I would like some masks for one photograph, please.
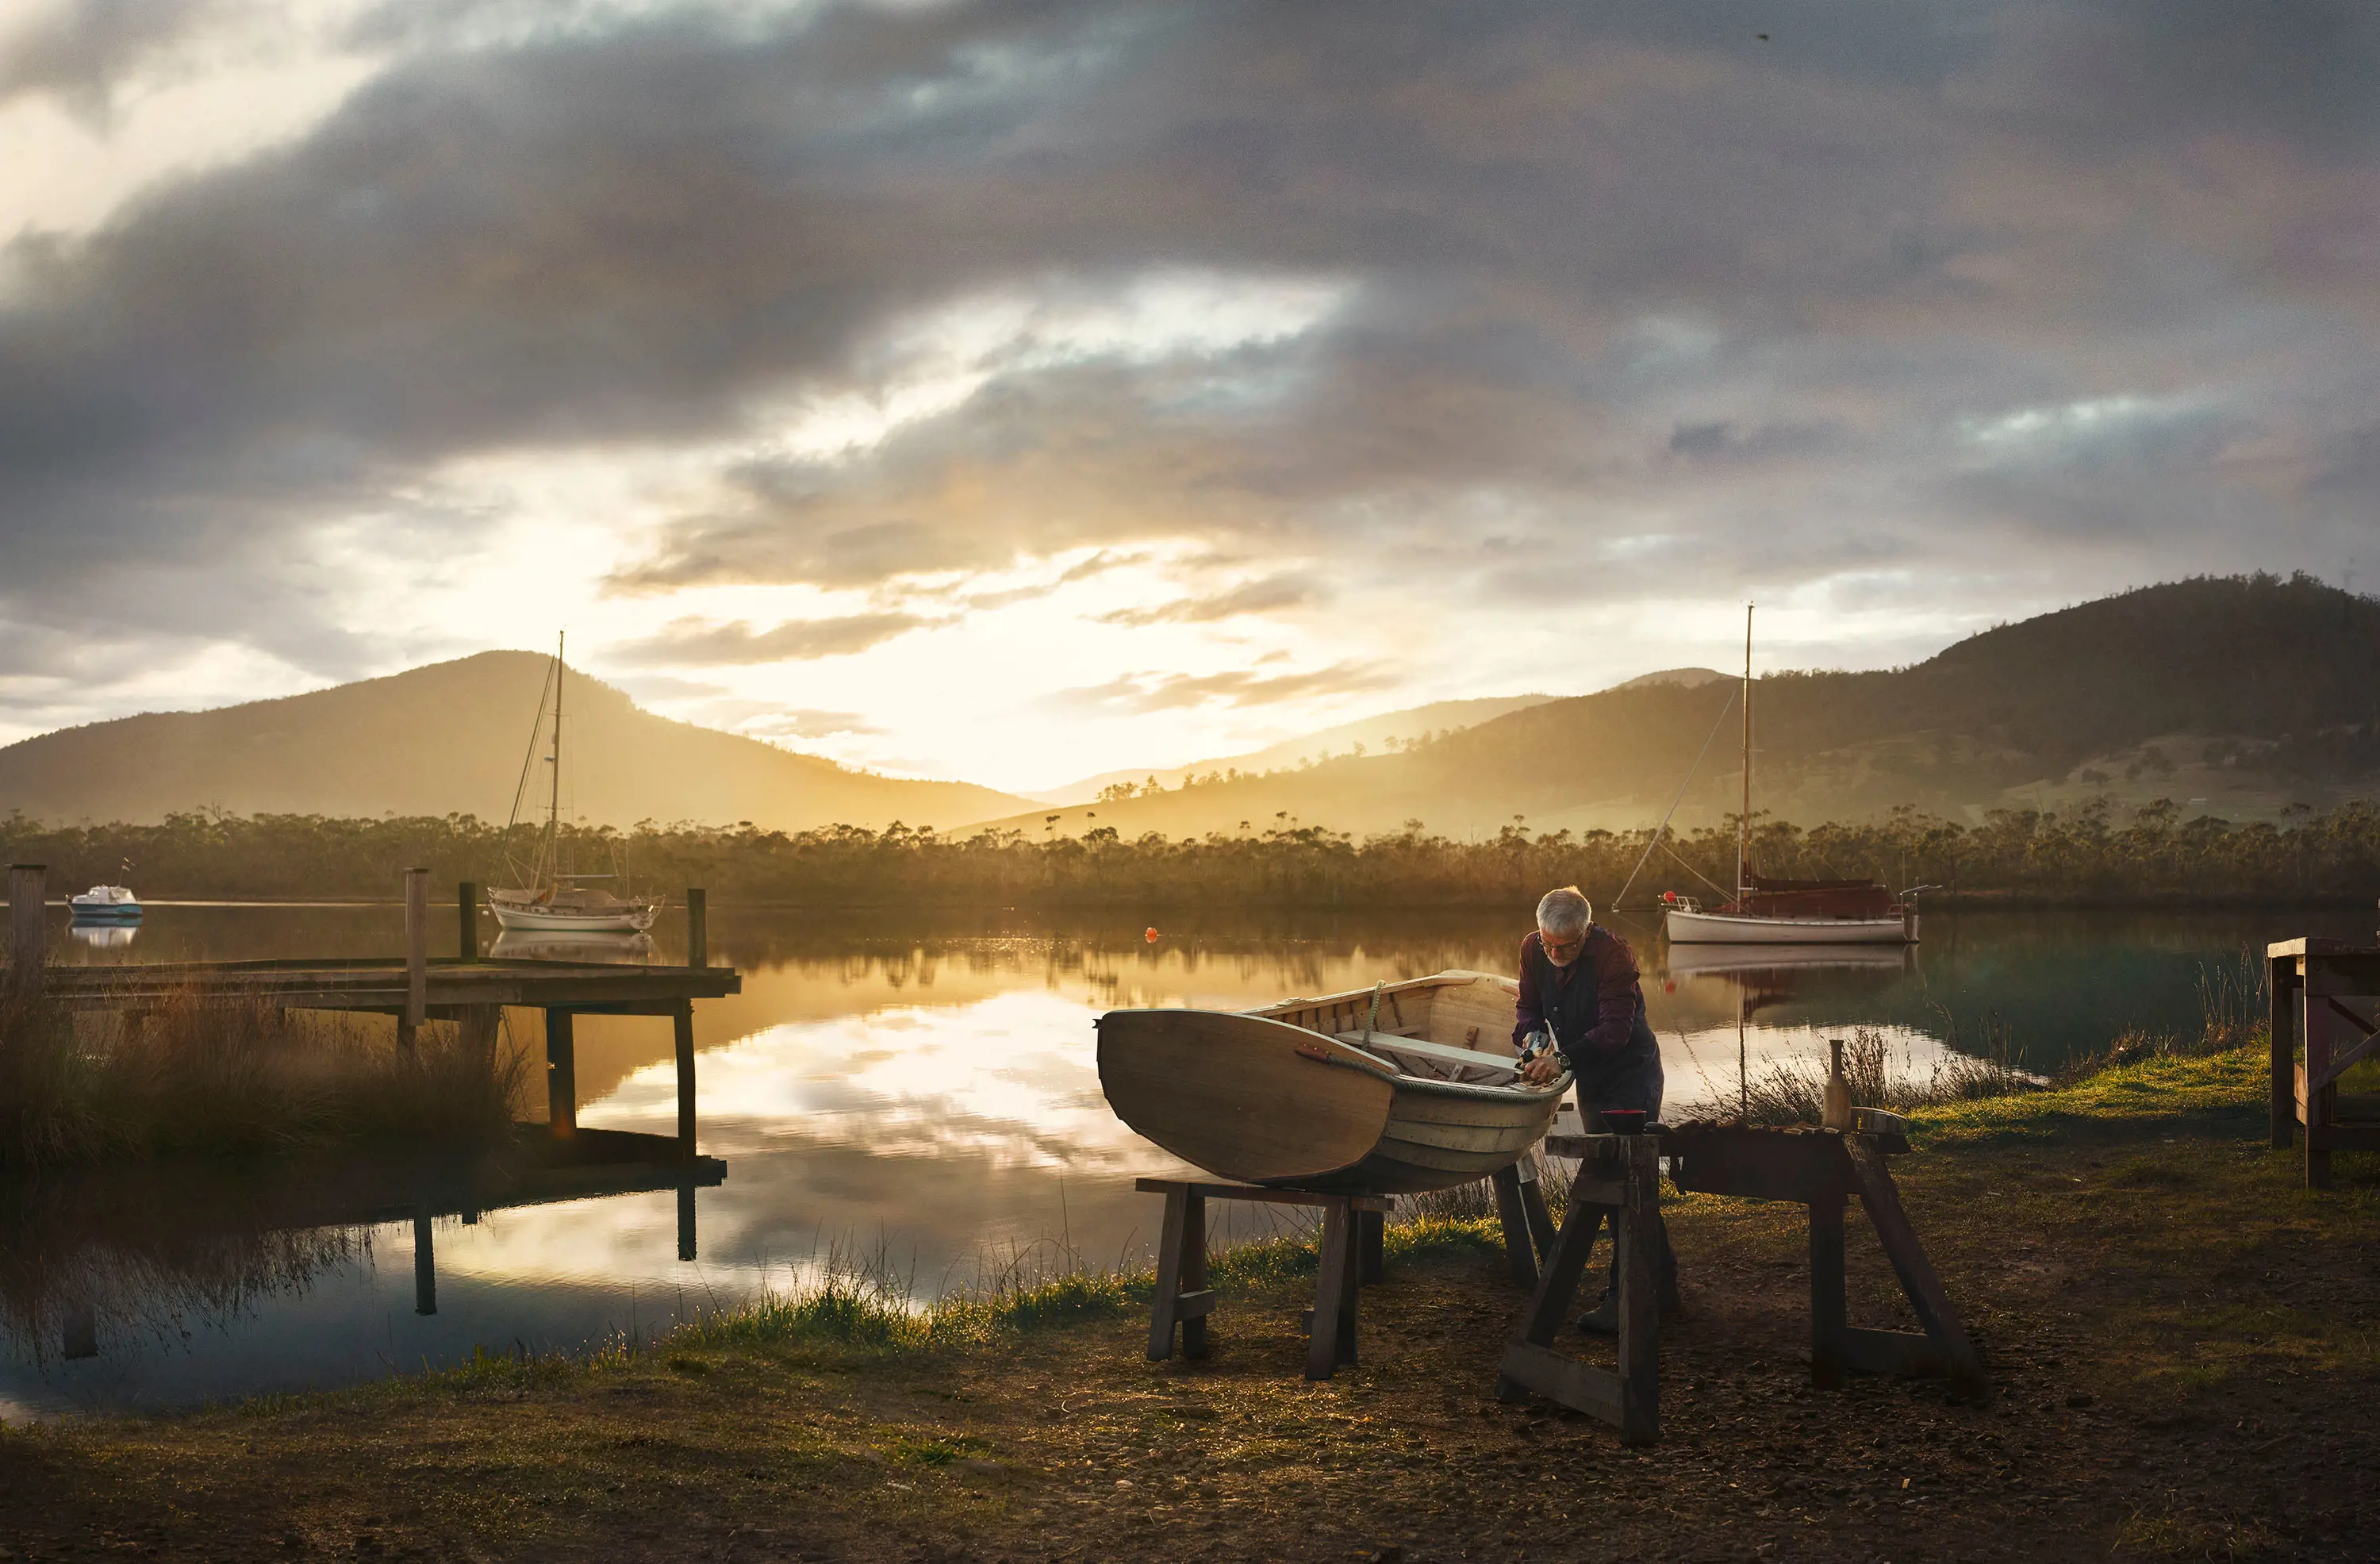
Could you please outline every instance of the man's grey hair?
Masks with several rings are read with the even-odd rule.
[[[1566,941],[1583,935],[1591,923],[1592,910],[1589,900],[1575,886],[1561,887],[1546,893],[1536,908],[1536,923],[1542,932]]]

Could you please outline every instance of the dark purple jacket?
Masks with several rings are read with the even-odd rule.
[[[1526,1034],[1550,1018],[1560,1051],[1573,1061],[1615,1056],[1628,1045],[1644,1004],[1636,963],[1626,941],[1600,925],[1590,925],[1585,949],[1567,968],[1556,968],[1544,953],[1540,935],[1534,930],[1520,942],[1519,991],[1513,1036],[1516,1048]]]

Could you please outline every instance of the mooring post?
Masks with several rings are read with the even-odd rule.
[[[433,1215],[428,1204],[417,1207],[414,1222],[414,1252],[416,1291],[416,1313],[419,1315],[433,1315],[437,1313],[433,1242]]]
[[[44,923],[46,894],[46,865],[35,863],[21,863],[9,866],[9,899],[11,918],[11,984],[21,993],[38,994],[41,986],[44,945]]]
[[[698,1258],[697,1228],[696,1182],[690,1176],[682,1179],[677,1188],[677,1244],[678,1259],[682,1262],[693,1262]]]
[[[479,886],[476,882],[465,881],[457,883],[458,941],[457,955],[464,962],[477,960],[482,953],[480,943],[479,907]]]
[[[696,1157],[697,1101],[695,1048],[691,1000],[677,1000],[673,1008],[678,1104],[678,1150],[681,1160],[691,1161]]]
[[[399,1045],[411,1047],[426,1017],[427,965],[427,869],[412,868],[405,871],[405,891],[407,996],[405,1011],[399,1025]]]
[[[575,1053],[572,1011],[549,1008],[545,1012],[546,1043],[549,1069],[549,1119],[552,1136],[565,1141],[575,1135]]]
[[[687,923],[687,966],[697,968],[707,967],[707,893],[703,887],[689,887],[686,892],[686,905]]]

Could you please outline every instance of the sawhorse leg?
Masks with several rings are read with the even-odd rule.
[[[1339,1365],[1357,1362],[1357,1319],[1361,1282],[1361,1267],[1355,1228],[1357,1216],[1343,1200],[1332,1202],[1326,1209],[1314,1310],[1311,1321],[1305,1377],[1309,1380],[1330,1379]]]
[[[1148,1357],[1152,1361],[1164,1361],[1172,1355],[1175,1326],[1180,1325],[1184,1354],[1194,1360],[1208,1354],[1206,1315],[1212,1304],[1212,1292],[1208,1290],[1204,1194],[1177,1185],[1167,1191]]]

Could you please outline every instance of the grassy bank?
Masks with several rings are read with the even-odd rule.
[[[246,1156],[373,1142],[492,1142],[506,1133],[525,1073],[523,1057],[505,1045],[488,1056],[464,1047],[451,1024],[429,1024],[410,1050],[358,1019],[325,1013],[208,1002],[194,990],[137,1019],[121,1012],[76,1014],[32,999],[0,1003],[0,1169],[46,1168],[103,1160],[190,1154]]]
[[[1499,1344],[1522,1300],[1503,1277],[1487,1223],[1454,1216],[1399,1227],[1387,1281],[1366,1293],[1363,1363],[1318,1387],[1297,1376],[1311,1248],[1285,1240],[1233,1252],[1218,1264],[1217,1352],[1203,1363],[1144,1361],[1146,1277],[1104,1276],[1000,1286],[920,1312],[850,1273],[809,1293],[694,1323],[661,1343],[568,1360],[490,1358],[441,1374],[169,1417],[97,1419],[0,1435],[0,1532],[31,1558],[62,1546],[146,1546],[157,1557],[954,1558],[2360,1558],[2380,1532],[2380,1445],[2367,1411],[2380,1376],[2373,1252],[2380,1252],[2380,1167],[2347,1157],[2338,1191],[2301,1191],[2295,1158],[2262,1144],[2263,1060],[2252,1045],[2212,1053],[2167,1048],[2034,1091],[1914,1106],[1916,1151],[1897,1170],[1915,1222],[1984,1350],[1997,1397],[1987,1408],[1950,1404],[1935,1383],[1859,1377],[1839,1393],[1806,1387],[1803,1240],[1796,1209],[1700,1196],[1670,1201],[1688,1312],[1663,1328],[1664,1442],[1625,1452],[1596,1424],[1488,1399]],[[1851,1248],[1854,1319],[1891,1324],[1898,1289],[1855,1216]]]

